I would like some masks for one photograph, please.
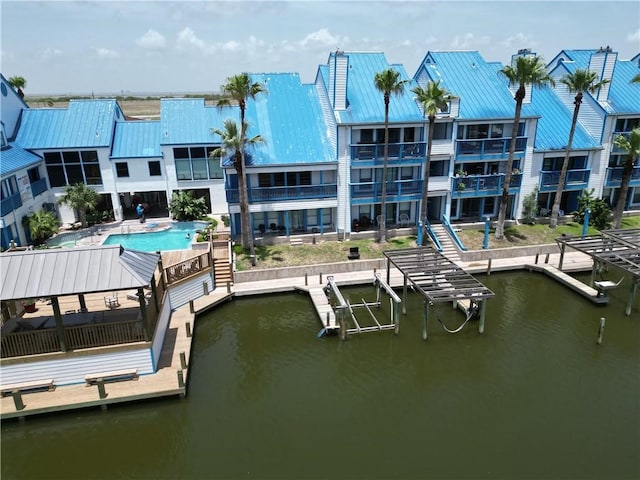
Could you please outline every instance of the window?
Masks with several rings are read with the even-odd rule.
[[[629,132],[640,125],[640,118],[628,118],[626,119],[618,119],[615,128],[615,132]]]
[[[193,180],[201,180],[208,179],[207,164],[208,162],[206,158],[202,157],[203,158],[194,158],[191,160],[193,172]]]
[[[360,182],[371,182],[372,180],[372,169],[361,169],[360,171],[359,169]]]
[[[407,143],[411,143],[415,141],[415,128],[410,128],[408,127],[404,129],[404,142]]]
[[[371,129],[362,129],[364,130],[360,130],[360,143],[369,144],[370,144],[374,143],[373,134],[373,130]]]
[[[125,178],[129,177],[128,163],[126,162],[116,162],[115,167],[116,165],[116,174],[118,178]]]
[[[36,182],[41,179],[40,174],[38,167],[34,167],[34,168],[29,169],[27,173],[29,178],[30,183],[32,184]]]
[[[429,177],[443,176],[447,176],[449,173],[449,159],[444,160],[430,160]]]
[[[162,174],[160,161],[149,161],[148,163],[149,175],[152,176],[161,176]]]
[[[175,161],[177,180],[192,180],[191,167],[191,163],[189,159],[176,159]]]
[[[102,184],[99,162],[97,151],[81,151],[47,152],[44,155],[45,163],[51,187],[61,187],[77,183],[82,183],[90,185],[98,185]]]
[[[452,122],[447,122],[445,123],[435,123],[434,127],[433,140],[447,140],[451,139],[452,129]]]
[[[400,172],[400,179],[403,180],[411,180],[413,177],[413,167],[401,167]]]
[[[207,146],[209,147],[200,146],[198,147],[181,147],[173,149],[177,176],[177,180],[195,180],[218,179],[223,178],[222,170],[219,158],[210,158],[210,153],[217,147]],[[155,175],[161,175],[159,167]],[[150,169],[150,175],[153,175]]]
[[[3,200],[13,195],[18,193],[17,181],[15,176],[11,176],[2,180],[0,184],[0,191],[1,193],[0,198]]]

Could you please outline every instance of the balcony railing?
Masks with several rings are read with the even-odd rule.
[[[568,170],[566,175],[565,184],[563,188],[564,191],[571,191],[582,190],[588,187],[588,184],[590,176],[590,169],[578,169],[574,170]],[[560,171],[540,171],[540,179],[539,192],[547,192],[556,191],[559,183]]]
[[[493,196],[501,194],[504,183],[505,174],[496,174],[492,175],[483,175],[461,176],[452,178],[452,197],[456,198]],[[522,174],[512,174],[509,189],[509,194],[515,194],[519,192],[522,180]]]
[[[386,189],[387,198],[392,201],[394,197],[405,197],[409,195],[413,195],[422,194],[423,180],[402,180],[400,181],[393,181],[387,182]],[[382,188],[382,184],[378,182],[364,182],[360,183],[351,183],[351,195],[352,199],[369,199],[373,201],[381,199]]]
[[[47,191],[47,182],[45,178],[43,178],[31,183],[31,189],[33,197],[35,197]]]
[[[492,158],[500,158],[508,155],[511,138],[492,138],[490,139],[456,140],[456,155],[465,157],[466,159],[471,158],[483,159]],[[516,152],[521,153],[525,151],[527,144],[527,137],[518,137],[516,140]]]
[[[0,210],[1,216],[7,215],[18,208],[22,206],[22,202],[20,193],[17,193],[7,197],[0,202]]]
[[[425,155],[426,142],[411,142],[409,143],[393,143],[389,144],[388,155],[388,159],[399,159],[408,158],[412,159],[423,158]],[[351,146],[351,159],[354,161],[364,161],[369,160],[380,161],[384,161],[384,144],[360,144]]]
[[[621,186],[622,175],[623,171],[623,167],[608,167],[607,170],[605,185],[605,187],[610,188],[615,188]],[[630,187],[636,187],[640,186],[640,166],[633,168],[631,178],[629,184]]]
[[[249,202],[253,203],[307,199],[314,199],[335,198],[337,195],[337,184],[325,184],[323,185],[295,186],[279,187],[262,187],[250,188],[248,191]],[[239,203],[239,193],[237,188],[235,189],[228,189],[226,192],[228,203]]]

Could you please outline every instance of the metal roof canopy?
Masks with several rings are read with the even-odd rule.
[[[66,249],[57,249],[8,252],[0,255],[0,269],[2,281],[0,288],[0,300],[15,300],[29,298],[40,298],[111,291],[145,287],[151,284],[160,256],[159,254],[125,249],[118,245],[110,246]]]
[[[399,269],[411,283],[413,287],[432,303],[451,301],[458,301],[464,299],[480,300],[495,297],[494,293],[468,273],[449,260],[439,252],[430,247],[417,247],[382,252],[387,259],[387,272],[390,271],[389,262]]]
[[[635,281],[640,281],[640,228],[635,229],[613,230],[602,231],[600,235],[595,235],[580,237],[563,237],[555,240],[560,244],[563,253],[566,245],[578,251],[586,254],[598,261],[604,262],[620,268],[626,272],[631,273]],[[561,270],[562,262],[559,267]]]

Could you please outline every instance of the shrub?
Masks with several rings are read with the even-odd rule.
[[[581,224],[584,222],[585,213],[587,209],[591,210],[589,221],[589,225],[593,226],[599,230],[604,230],[609,228],[612,218],[612,213],[610,208],[603,199],[594,197],[594,188],[589,191],[585,189],[578,199],[578,209],[572,213],[575,221]]]

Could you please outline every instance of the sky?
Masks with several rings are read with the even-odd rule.
[[[227,77],[243,72],[298,72],[304,84],[314,82],[318,65],[326,63],[329,53],[338,49],[345,51],[383,51],[389,63],[401,63],[412,76],[428,50],[478,50],[487,61],[497,61],[507,64],[519,48],[530,48],[548,62],[563,49],[594,49],[609,45],[623,59],[628,59],[640,52],[640,4],[639,0],[577,1],[494,0],[458,1],[454,0],[372,1],[349,0],[231,1],[60,1],[0,0],[0,71],[5,77],[22,76],[27,80],[25,94],[116,94],[217,92]]]

